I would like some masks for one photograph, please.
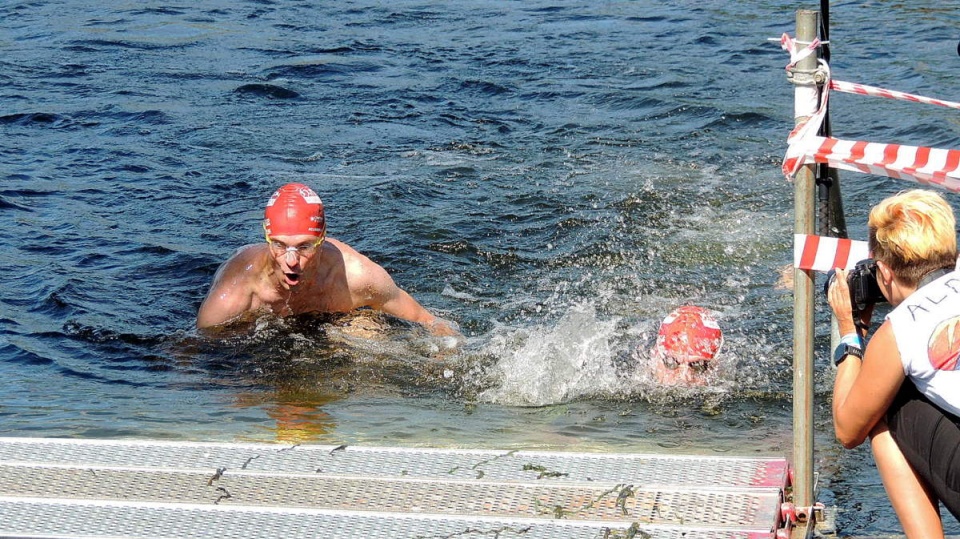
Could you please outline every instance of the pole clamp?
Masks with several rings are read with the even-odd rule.
[[[785,502],[781,504],[781,511],[780,515],[781,521],[792,524],[801,523],[820,522],[823,518],[825,507],[823,503],[817,501],[814,505],[807,507],[799,507],[790,502]]]
[[[786,69],[788,81],[795,85],[806,86],[821,86],[825,84],[828,79],[828,74],[821,66],[814,70],[807,70],[799,69],[795,66],[790,66]]]

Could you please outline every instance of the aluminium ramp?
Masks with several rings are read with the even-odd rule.
[[[789,472],[785,459],[667,455],[435,449],[341,446],[0,438],[0,537],[207,537],[230,538],[286,537],[387,538],[593,538],[602,539],[642,537],[711,538],[775,537]]]

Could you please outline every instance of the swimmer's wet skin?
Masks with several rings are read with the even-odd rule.
[[[343,242],[328,237],[323,203],[318,195],[309,187],[301,183],[288,183],[275,191],[267,203],[262,224],[266,244],[248,245],[240,249],[218,270],[210,291],[201,306],[197,318],[197,329],[205,329],[235,321],[247,314],[270,314],[282,317],[311,313],[346,313],[357,309],[368,308],[425,326],[433,335],[463,338],[455,324],[436,317],[396,284],[385,269]]]

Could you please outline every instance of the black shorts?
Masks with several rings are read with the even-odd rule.
[[[907,460],[919,476],[923,479],[953,516],[960,519],[960,418],[944,411],[932,403],[918,391],[911,381],[907,378],[887,412],[887,420],[890,433]]]

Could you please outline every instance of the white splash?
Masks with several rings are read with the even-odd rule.
[[[478,395],[481,401],[520,406],[542,406],[570,401],[582,397],[612,393],[617,387],[617,376],[610,341],[616,332],[617,320],[599,321],[592,305],[579,305],[573,307],[552,327],[539,327],[531,330],[517,329],[498,331],[489,342],[487,352],[500,359],[493,368],[500,383]]]

